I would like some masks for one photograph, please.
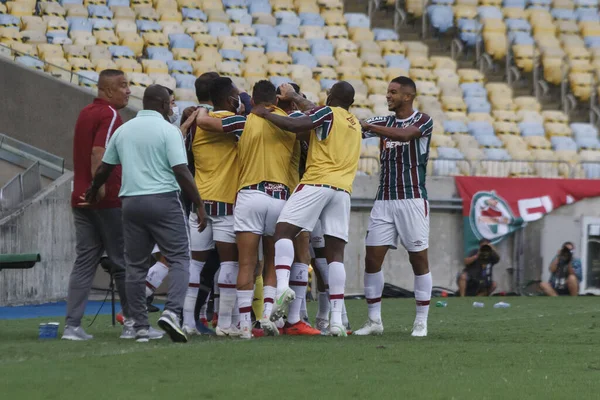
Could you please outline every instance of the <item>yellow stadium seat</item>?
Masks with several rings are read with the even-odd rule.
[[[0,3],[0,14],[6,14],[8,13],[8,9],[7,7],[4,3]]]
[[[313,79],[306,79],[299,82],[300,87],[302,92],[310,92],[317,93],[321,90],[321,86],[320,83]]]
[[[500,122],[510,123],[514,123],[518,121],[516,113],[514,111],[500,110],[493,110],[492,113],[492,117],[493,117],[495,121]]]
[[[553,8],[564,9],[573,10],[575,6],[573,0],[553,0],[552,2],[552,6]]]
[[[406,0],[405,5],[407,13],[415,18],[419,18],[423,16],[424,10],[424,2],[420,0]]]
[[[273,10],[273,12],[282,11],[293,11],[295,10],[295,6],[293,1],[291,0],[274,0],[270,2]]]
[[[494,126],[494,130],[497,135],[502,134],[517,135],[521,134],[518,125],[514,122],[496,122],[492,125]]]
[[[355,56],[358,54],[358,47],[355,43],[348,39],[332,39],[331,41],[334,46],[335,52],[335,57],[339,57],[345,54],[345,53],[349,53]]]
[[[469,120],[470,121],[474,121],[487,122],[491,124],[495,122],[493,116],[487,113],[469,113],[467,116]]]
[[[262,24],[267,25],[274,26],[278,23],[277,22],[275,18],[272,14],[268,13],[256,13],[252,15],[254,24]]]
[[[137,72],[142,72],[142,65],[139,64],[136,60],[132,59],[129,59],[121,58],[119,59],[115,59],[114,61],[118,68],[120,70],[126,73]]]
[[[227,50],[236,50],[241,52],[243,50],[244,46],[244,45],[240,39],[236,37],[230,36],[222,36],[218,38],[219,47],[222,49]]]
[[[175,60],[192,61],[196,61],[198,60],[198,56],[193,50],[189,49],[172,49],[172,52]]]
[[[357,69],[350,67],[339,66],[335,68],[335,69],[338,75],[337,79],[341,80],[362,79],[363,77],[361,71]]]
[[[207,9],[206,14],[208,18],[208,22],[219,22],[228,23],[230,20],[229,16],[223,11],[221,10],[208,10]]]
[[[476,6],[466,5],[460,5],[460,4],[453,7],[454,14],[455,20],[459,21],[458,20],[463,18],[466,19],[472,19],[476,18],[477,14],[477,8]]]
[[[308,66],[302,65],[290,65],[289,67],[290,75],[291,79],[296,80],[312,79],[313,75],[312,71]],[[263,65],[261,64],[256,64],[259,65]]]
[[[562,67],[563,65],[563,61],[562,57],[542,57],[543,72],[543,76],[546,81],[554,85],[558,85],[562,82],[563,78],[563,71]]]
[[[526,19],[527,17],[524,9],[516,7],[506,7],[502,9],[502,10],[504,17],[508,19]]]
[[[170,34],[180,34],[185,33],[185,29],[182,25],[181,23],[169,21],[161,21],[160,24],[162,28],[162,33],[168,36]]]
[[[462,90],[457,82],[453,81],[447,82],[443,81],[439,81],[438,83],[438,87],[439,87],[442,95],[445,96],[462,96]]]
[[[528,136],[523,138],[527,144],[530,149],[551,149],[551,144],[549,140],[544,137],[540,136]]]
[[[502,5],[502,0],[482,0],[478,3],[483,6],[488,6],[501,7]]]
[[[544,127],[547,136],[572,136],[572,132],[570,126],[565,123],[549,122],[544,123]]]
[[[366,55],[361,57],[364,66],[369,67],[384,68],[386,67],[386,63],[383,57],[375,55],[376,54],[368,54]]]
[[[205,61],[194,61],[190,62],[191,65],[193,69],[193,73],[195,76],[199,76],[206,72],[213,71],[214,71],[215,67],[215,65],[217,61],[213,61],[213,62],[207,60]]]
[[[168,69],[167,65],[164,61],[160,60],[151,60],[145,59],[141,61],[143,69],[143,72],[147,74],[154,73],[168,73]]]
[[[467,110],[466,105],[462,97],[452,96],[442,96],[441,99],[442,107],[445,112],[457,112],[466,113]]]
[[[40,31],[45,33],[47,28],[47,24],[41,17],[37,16],[26,16],[21,18],[21,30],[31,30]]]
[[[65,4],[64,7],[66,12],[66,16],[69,17],[82,17],[87,18],[88,16],[88,12],[87,8],[80,4]]]
[[[528,110],[540,112],[541,110],[541,106],[539,102],[535,97],[531,96],[520,96],[513,99],[515,104],[519,110]]]
[[[356,27],[352,28],[348,28],[349,38],[355,42],[364,41],[369,41],[373,42],[374,40],[374,35],[372,31],[368,28],[364,27]]]
[[[89,59],[85,58],[77,57],[71,57],[67,59],[71,65],[72,69],[74,72],[81,71],[94,71],[94,67],[92,63]]]
[[[285,77],[289,76],[289,70],[287,65],[277,64],[268,64],[264,67],[268,77],[275,76],[281,76]]]
[[[70,35],[74,45],[75,44],[84,46],[95,45],[96,43],[96,39],[91,33],[87,32],[79,32],[75,31],[77,32],[71,32]]]
[[[505,83],[490,82],[490,83],[485,84],[485,87],[487,91],[489,96],[501,95],[512,98],[513,97],[513,93],[512,88]]]
[[[530,122],[543,123],[543,117],[538,111],[525,109],[521,109],[516,112],[516,114],[518,122]]]
[[[168,74],[160,74],[154,73],[156,74],[148,74],[149,78],[150,77],[154,84],[159,84],[174,90],[176,86],[176,82],[175,78],[174,78]]]
[[[238,36],[236,37],[245,36],[255,36],[255,30],[250,25],[246,25],[239,23],[234,23],[229,25],[230,29],[232,33],[232,36]]]
[[[361,95],[368,96],[369,92],[369,89],[367,85],[361,80],[349,80],[348,83],[350,83],[354,88],[356,93]],[[326,93],[323,93],[325,96],[326,98]]]
[[[533,68],[533,59],[534,55],[539,53],[536,48],[532,45],[513,45],[512,47],[515,63],[520,69],[526,72],[531,72]]]
[[[244,51],[243,53],[246,58],[245,60],[245,64],[264,65],[268,63],[269,63],[267,56],[265,54],[258,51]]]
[[[64,54],[67,58],[76,57],[89,58],[89,53],[85,46],[81,45],[69,44],[71,45],[63,45],[63,48]]]
[[[196,51],[198,52],[199,50],[211,48],[217,50],[218,48],[218,39],[208,34],[198,33],[192,35],[196,45]],[[202,56],[201,54],[198,55]]]
[[[315,2],[306,2],[302,0],[300,1],[296,1],[294,5],[295,9],[298,14],[303,13],[314,13],[318,14],[320,13],[320,9],[317,3]]]
[[[46,43],[48,42],[46,37],[44,33],[41,31],[34,30],[30,31],[29,30],[25,30],[20,32],[21,37],[23,42],[31,44],[41,44]]]
[[[547,111],[542,111],[543,121],[546,122],[552,122],[557,123],[568,124],[569,120],[568,116],[564,113],[562,111],[554,110],[545,110]]]
[[[317,0],[317,3],[322,10],[336,10],[340,11],[343,10],[343,1],[341,0]]]
[[[432,135],[431,138],[431,146],[436,147],[455,147],[455,143],[452,138],[448,135],[442,135]]]
[[[153,7],[153,3],[152,0],[132,0],[130,1],[131,7],[146,7],[151,8]],[[101,0],[99,1],[104,1],[102,0]]]
[[[287,53],[279,52],[275,52],[271,53],[267,53],[266,55],[269,62],[270,63],[275,64],[279,64],[288,65],[292,64],[292,58]]]
[[[422,81],[416,80],[417,94],[420,96],[429,96],[438,97],[440,94],[440,89],[436,86],[434,82],[428,81]],[[384,84],[380,86],[384,89],[384,85],[387,87],[387,83],[382,81],[378,81]],[[382,92],[384,91],[386,90],[382,90]]]
[[[146,47],[164,47],[169,48],[169,41],[167,36],[162,33],[143,33],[143,39]]]
[[[318,66],[323,67],[335,67],[339,65],[339,64],[336,58],[331,56],[320,56],[316,57],[318,65]]]
[[[38,54],[37,49],[35,44],[29,44],[25,43],[13,42],[10,47],[14,50],[20,53],[18,54],[21,55],[28,55],[33,57],[37,57]]]
[[[385,56],[386,55],[406,55],[406,47],[403,43],[395,41],[382,41],[377,43],[380,49],[381,55]]]
[[[335,10],[331,11],[326,11],[320,14],[325,21],[326,26],[346,26],[346,20],[342,12],[340,11]]]
[[[119,41],[118,37],[117,37],[113,31],[95,31],[94,34],[98,44],[108,45],[106,46],[118,45]]]
[[[109,59],[98,59],[94,61],[93,60],[93,65],[96,72],[101,72],[102,70],[109,69],[118,69],[117,65],[113,60]]]
[[[341,26],[327,26],[323,28],[325,33],[326,38],[331,40],[336,39],[348,39],[349,37],[348,31],[347,31],[345,27]]]
[[[306,39],[298,38],[292,38],[288,39],[288,51],[291,53],[299,51],[310,52],[310,46],[307,40]]]
[[[242,75],[240,68],[238,63],[234,62],[225,61],[221,61],[216,63],[215,67],[217,72],[222,76],[233,77],[241,77]]]
[[[558,160],[572,164],[578,163],[580,162],[580,158],[576,151],[574,150],[555,150],[555,155]]]
[[[367,93],[369,94],[373,94],[385,92],[387,91],[388,83],[381,80],[369,79],[364,81],[366,84]],[[364,89],[360,91],[364,94]]]
[[[330,79],[337,80],[337,74],[334,69],[330,68],[317,67],[312,69],[313,77],[313,78],[318,80],[325,79]]]
[[[28,16],[32,16],[34,12],[34,8],[31,4],[27,3],[15,2],[8,2],[7,7],[8,13],[14,16],[21,17]]]
[[[186,33],[193,36],[193,35],[198,34],[208,34],[208,29],[207,25],[202,22],[198,21],[185,20],[181,25],[184,29]]]
[[[503,20],[501,19],[493,19],[487,18],[489,19],[482,19],[481,21],[483,25],[483,33],[493,33],[506,34],[506,26]]]
[[[352,67],[358,69],[362,67],[362,60],[355,55],[357,54],[349,53],[341,53],[337,58],[337,60],[340,66]]]
[[[485,80],[485,76],[478,70],[474,69],[457,69],[457,73],[460,78],[461,83],[468,83],[472,82],[484,84]]]
[[[195,50],[200,60],[205,62],[212,63],[213,67],[218,62],[222,61],[222,58],[220,54],[217,49],[213,48],[203,48],[197,47]]]
[[[368,54],[376,54],[374,55],[379,56],[383,53],[382,52],[381,48],[377,42],[369,41],[360,41],[362,42],[358,42],[358,51],[361,57],[362,56]]]
[[[153,79],[148,75],[144,73],[128,73],[127,77],[131,86],[137,86],[141,87],[146,88],[154,83]]]
[[[168,9],[172,9],[177,10],[178,8],[178,4],[176,0],[156,0],[158,1],[154,1],[154,8],[158,11],[160,12],[161,10]]]
[[[128,20],[135,21],[136,17],[135,13],[131,8],[123,6],[115,6],[110,9],[113,11],[113,21],[122,20]]]
[[[43,15],[63,17],[67,14],[66,13],[65,9],[57,2],[40,2],[40,7]]]
[[[368,67],[364,67],[359,71],[361,71],[364,78],[364,79],[371,80],[378,80],[385,81],[386,79],[384,72],[379,68]]]
[[[507,53],[508,44],[505,33],[488,33],[484,32],[483,36],[484,40],[485,51],[496,61],[500,61],[504,59]]]
[[[325,33],[323,28],[316,26],[302,26],[298,29],[300,29],[301,37],[307,39],[324,39],[325,37]]]
[[[45,16],[41,17],[47,22],[47,31],[50,32],[67,32],[68,30],[68,24],[66,20],[62,17],[54,16]]]
[[[175,9],[164,9],[159,12],[160,16],[159,20],[162,22],[162,21],[167,22],[174,22],[181,23],[183,19],[181,13]]]
[[[501,95],[495,95],[489,98],[493,110],[515,111],[517,107],[514,103],[512,98]]]
[[[456,71],[457,67],[457,62],[450,57],[442,56],[433,56],[429,58],[433,64],[434,69],[440,69]]]
[[[143,52],[144,45],[144,41],[137,33],[131,32],[122,32],[118,35],[120,39],[120,45],[126,46],[130,48],[134,53],[136,57],[141,57]]]
[[[409,72],[409,77],[415,81],[428,81],[433,83],[436,79],[435,76],[430,70],[424,69],[415,69],[411,68]]]
[[[530,23],[548,22],[552,22],[553,20],[552,16],[548,10],[544,8],[528,8],[525,12]]]
[[[433,67],[433,63],[427,57],[419,55],[414,55],[416,56],[409,56],[408,58],[410,62],[410,68],[411,70],[416,69],[424,69],[431,70]]]
[[[56,78],[63,80],[67,82],[71,82],[72,76],[71,72],[72,68],[69,62],[63,58],[56,58],[47,60],[47,64],[44,65],[44,70],[51,75]]]
[[[578,34],[579,32],[579,27],[575,21],[567,20],[559,20],[555,22],[555,23],[558,33],[569,34]]]
[[[44,60],[52,58],[65,58],[64,55],[63,49],[61,45],[53,44],[49,44],[38,44],[37,47],[38,54],[41,59]]]
[[[417,41],[406,41],[402,43],[404,44],[406,51],[406,57],[410,59],[410,58],[419,56],[420,57],[429,57],[429,49],[427,45],[423,42]]]
[[[596,21],[583,21],[579,23],[579,26],[582,36],[600,36],[600,23]]]
[[[457,76],[456,70],[450,69],[434,69],[432,73],[437,82],[449,82],[454,83],[458,85],[460,80],[458,74]]]
[[[191,89],[180,88],[176,88],[174,91],[175,100],[180,101],[188,101],[197,102],[197,97],[196,99],[195,91]]]
[[[154,21],[158,22],[160,17],[158,13],[154,8],[150,7],[134,7],[134,11],[138,20],[143,20]]]
[[[261,64],[250,63],[246,63],[243,68],[243,77],[246,78],[257,77],[261,78],[266,76],[267,74],[265,70]]]
[[[130,97],[142,99],[144,95],[145,89],[145,87],[130,85],[129,87],[131,94],[130,92]]]
[[[112,60],[112,56],[107,46],[103,45],[89,45],[84,47],[88,51],[89,59],[93,62],[100,60]]]

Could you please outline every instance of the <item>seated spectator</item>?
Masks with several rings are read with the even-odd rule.
[[[582,267],[580,259],[573,257],[574,246],[572,242],[565,242],[558,251],[551,263],[549,268],[551,275],[549,282],[540,282],[540,288],[546,295],[551,296],[566,295],[577,296],[579,291],[579,283],[582,279]]]
[[[492,276],[493,266],[499,262],[500,258],[496,250],[488,239],[481,239],[479,243],[479,248],[472,251],[464,260],[465,267],[458,277],[457,282],[459,289],[459,293],[461,297],[468,296],[488,296],[492,294],[496,288],[496,282],[493,281]]]

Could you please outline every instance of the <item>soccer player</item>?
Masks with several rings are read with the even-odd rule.
[[[413,109],[413,102],[416,95],[416,85],[410,78],[402,76],[392,80],[389,84],[387,94],[388,109],[396,115],[371,118],[361,123],[365,136],[376,135],[380,136],[381,162],[380,183],[371,215],[366,240],[366,250],[364,284],[365,295],[368,306],[368,320],[363,327],[355,332],[356,335],[379,335],[383,333],[383,326],[381,318],[381,297],[384,285],[384,276],[381,268],[388,249],[395,249],[399,238],[402,245],[408,252],[414,275],[414,289],[416,304],[416,317],[411,336],[420,337],[427,336],[427,320],[432,288],[432,279],[428,264],[429,210],[425,180],[433,122],[429,116]]]
[[[309,151],[306,165],[307,169],[300,183],[284,207],[278,220],[275,235],[275,259],[277,282],[277,297],[271,319],[279,318],[287,307],[295,298],[295,292],[289,288],[291,266],[294,259],[293,239],[303,230],[312,231],[318,219],[321,220],[326,246],[326,257],[329,264],[329,276],[331,315],[329,333],[336,336],[347,336],[341,318],[346,274],[343,263],[344,250],[348,237],[350,210],[350,194],[357,169],[361,145],[360,123],[348,110],[354,100],[354,89],[348,82],[340,81],[333,85],[327,99],[327,106],[314,108],[305,116],[294,118],[277,115],[264,106],[255,106],[251,112],[268,120],[282,129],[299,134],[314,130],[310,135]],[[290,85],[281,85],[281,99],[294,101],[302,111],[310,108],[314,105],[295,92]]]
[[[192,144],[195,166],[195,182],[203,197],[207,218],[207,228],[201,233],[197,234],[197,219],[195,213],[191,213],[190,220],[192,259],[190,270],[190,287],[199,285],[200,274],[212,248],[216,246],[220,260],[220,271],[218,275],[218,285],[220,290],[219,317],[216,333],[220,336],[239,336],[239,331],[232,319],[236,301],[236,284],[238,273],[238,254],[234,229],[233,211],[239,177],[239,166],[237,150],[237,136],[220,134],[209,132],[198,127]],[[233,116],[240,111],[242,106],[238,90],[229,78],[220,77],[213,80],[210,86],[210,96],[215,109],[209,115],[218,118]],[[184,317],[184,327],[189,333],[196,330],[193,318],[193,307],[196,297],[191,302],[188,298],[188,305],[192,306],[191,320]]]

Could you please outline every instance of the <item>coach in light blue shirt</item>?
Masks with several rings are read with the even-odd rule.
[[[187,165],[187,157],[182,136],[179,130],[168,122],[170,99],[166,88],[158,85],[151,85],[145,91],[143,101],[144,110],[138,112],[136,117],[123,125],[114,133],[104,155],[101,165],[96,172],[92,185],[86,193],[86,201],[94,203],[99,189],[104,183],[114,166],[122,164],[122,183],[119,195],[122,200],[123,227],[127,273],[127,292],[137,340],[141,342],[161,338],[161,332],[150,327],[147,314],[145,290],[145,282],[148,269],[148,256],[156,242],[168,262],[170,281],[168,299],[158,324],[175,342],[186,342],[187,338],[181,327],[179,319],[188,285],[190,256],[188,223],[179,196],[180,187],[193,202],[199,211],[200,231],[205,227],[202,201]]]

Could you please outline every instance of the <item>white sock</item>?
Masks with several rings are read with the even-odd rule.
[[[344,302],[344,293],[346,277],[345,269],[343,263],[337,262],[333,262],[329,264],[329,292],[331,312],[330,321],[330,325],[343,325],[342,318],[342,313]]]
[[[263,292],[264,302],[262,319],[269,319],[271,315],[275,296],[276,294],[276,288],[272,286],[263,286]]]
[[[240,318],[239,307],[237,296],[237,290],[236,293],[236,298],[232,312],[232,321],[231,325],[237,327],[239,327]]]
[[[183,311],[183,325],[191,328],[195,328],[194,312],[200,284],[200,275],[205,263],[198,261],[192,259],[189,268],[189,280],[188,287],[184,302]]]
[[[252,326],[252,321],[251,316],[253,296],[254,290],[237,290],[237,295],[239,311],[240,321],[240,328],[246,328],[251,330]]]
[[[427,322],[430,301],[431,297],[432,287],[432,281],[431,272],[423,275],[415,275],[414,280],[414,291],[416,303],[416,320]]]
[[[342,311],[341,316],[342,320],[342,324],[347,328],[349,324],[349,322],[348,318],[345,304],[345,300],[344,299],[342,306]]]
[[[300,318],[303,320],[308,320],[307,308],[306,303],[306,294],[302,299],[302,301],[300,311]],[[308,289],[307,290],[308,292]]]
[[[146,282],[146,297],[153,295],[156,290],[162,283],[168,274],[168,267],[158,260],[149,270],[147,275]]]
[[[213,313],[218,315],[219,311],[220,299],[220,289],[218,283],[218,279],[220,275],[220,267],[219,267],[215,274],[213,288],[213,302],[214,300],[213,309]]]
[[[294,324],[300,321],[300,312],[302,305],[303,299],[305,300],[308,281],[308,265],[300,263],[293,263],[291,271],[291,277],[289,283],[291,289],[294,290],[296,296],[294,301],[290,305],[287,319],[289,324]]]
[[[238,262],[222,262],[221,265],[218,279],[218,283],[220,291],[219,314],[218,326],[223,329],[229,329],[232,324],[232,316],[236,301],[236,284],[239,267]]]
[[[321,319],[329,320],[329,310],[330,312],[329,296],[327,292],[319,292],[318,295],[318,312],[316,318]]]
[[[381,300],[384,284],[384,279],[383,270],[376,273],[364,273],[364,291],[366,300],[368,307],[368,316],[371,321],[381,321]]]
[[[274,258],[277,280],[277,296],[281,295],[285,290],[289,288],[289,282],[291,267],[294,257],[294,249],[293,242],[288,239],[280,239],[275,244],[275,260]]]
[[[325,285],[326,286],[327,286],[329,282],[328,278],[329,274],[329,266],[326,259],[324,258],[316,258],[315,261],[315,266],[318,270]]]

